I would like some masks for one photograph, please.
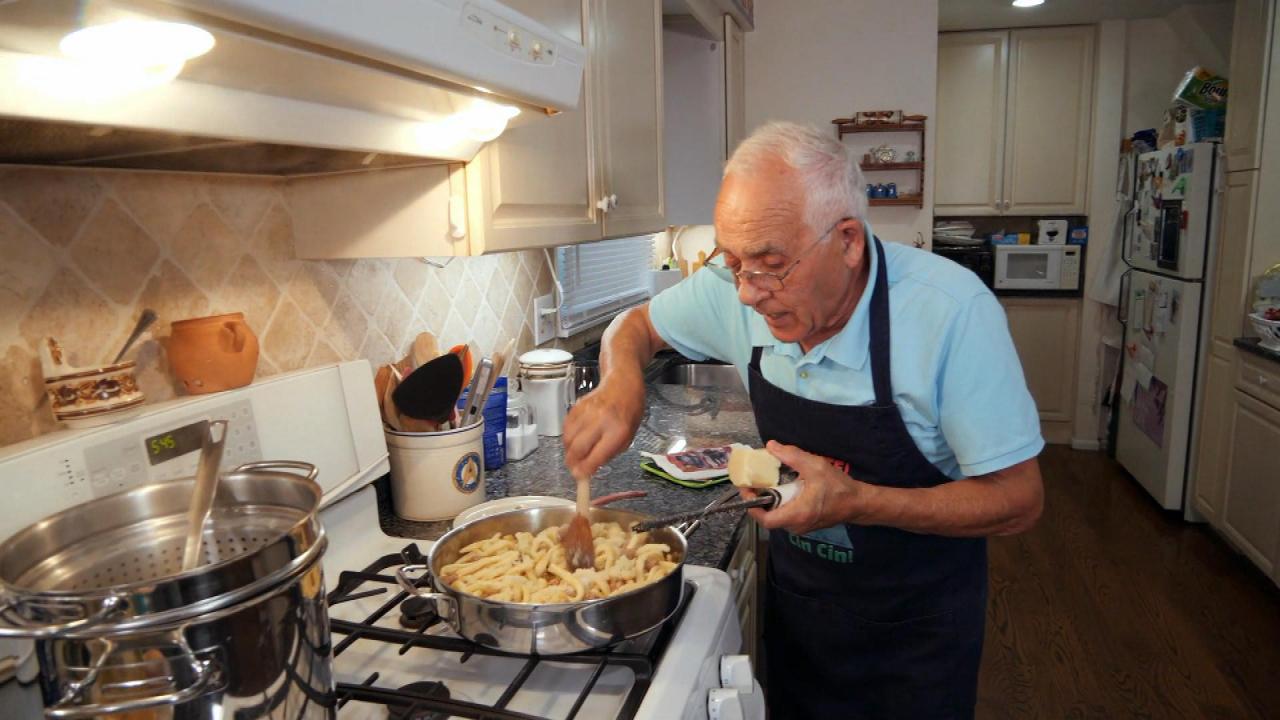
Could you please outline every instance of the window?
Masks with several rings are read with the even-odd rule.
[[[648,300],[650,287],[649,274],[652,263],[652,236],[641,236],[554,248],[554,270],[562,292],[557,329],[559,337],[566,337],[609,320],[620,311]]]

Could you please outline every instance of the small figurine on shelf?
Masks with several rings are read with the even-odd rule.
[[[916,151],[912,150],[908,150],[905,154],[905,161],[909,163],[916,161],[917,155]]]
[[[871,152],[876,164],[890,164],[896,162],[896,150],[886,144],[871,149]]]

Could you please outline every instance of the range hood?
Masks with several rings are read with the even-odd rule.
[[[586,57],[584,46],[560,33],[491,0],[0,0],[0,163],[266,174],[288,176],[467,161],[509,124],[555,121],[545,117],[578,106]],[[160,26],[185,28],[212,40],[211,50],[185,61],[161,63],[133,58],[143,50],[168,46],[147,36],[85,57],[65,40],[76,31]]]

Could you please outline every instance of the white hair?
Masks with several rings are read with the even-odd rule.
[[[816,233],[820,233],[829,225],[844,217],[865,218],[867,209],[864,177],[855,158],[838,139],[811,126],[776,121],[765,124],[740,143],[725,166],[724,175],[750,173],[762,163],[780,159],[797,172],[803,184],[805,200],[805,222]]]

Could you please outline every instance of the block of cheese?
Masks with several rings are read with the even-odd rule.
[[[753,448],[735,444],[730,454],[728,466],[730,479],[734,486],[756,488],[770,488],[779,485],[781,462],[763,448]]]

